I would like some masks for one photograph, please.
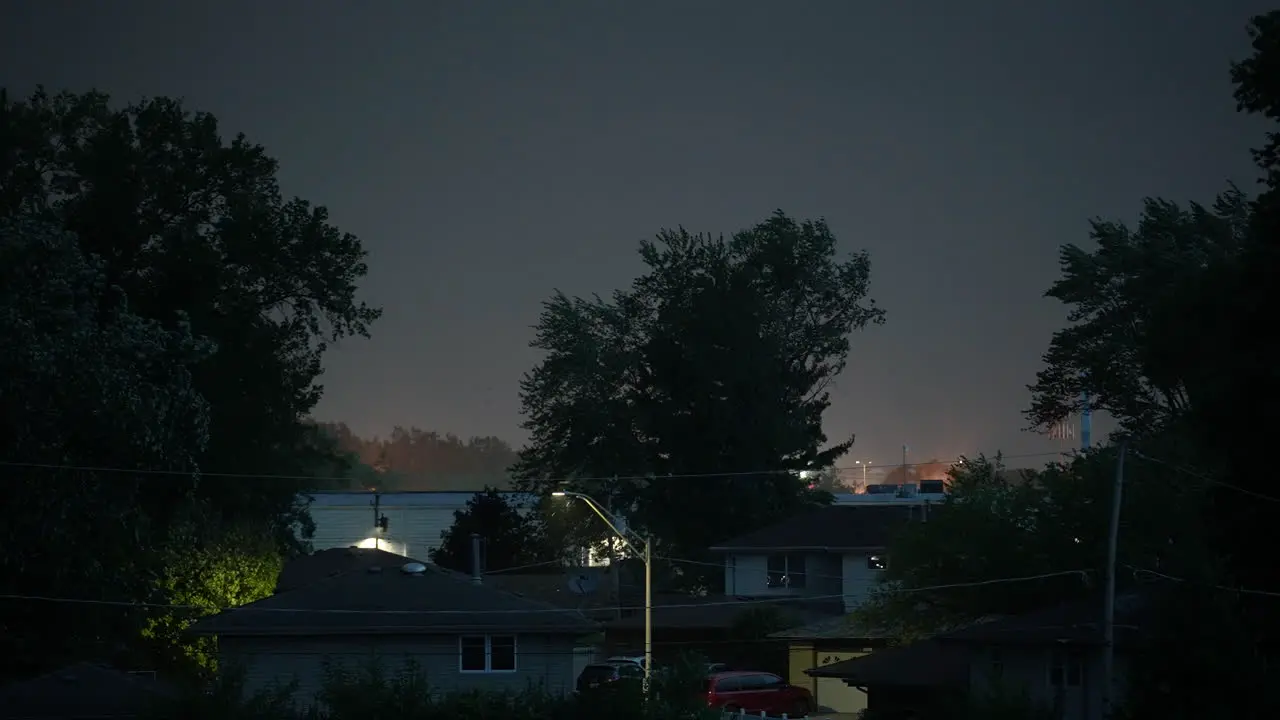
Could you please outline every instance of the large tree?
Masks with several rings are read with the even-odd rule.
[[[0,447],[3,461],[174,470],[174,475],[104,474],[82,469],[8,466],[0,483],[0,587],[5,594],[77,597],[122,601],[153,600],[151,579],[160,569],[159,551],[168,543],[170,528],[198,514],[196,465],[208,439],[208,405],[193,386],[190,367],[214,349],[181,321],[167,328],[135,314],[125,294],[108,285],[103,262],[82,252],[74,236],[51,224],[21,213],[0,218]],[[144,618],[122,609],[0,601],[0,677],[33,672],[84,653],[113,653],[113,642],[137,632]]]
[[[1012,483],[1000,460],[981,457],[953,466],[948,498],[928,509],[927,521],[910,523],[891,541],[887,568],[876,591],[859,613],[863,621],[905,637],[925,636],[987,616],[1027,612],[1068,599],[1096,595],[1103,577],[1100,566],[1106,555],[1111,488],[1115,473],[1116,448],[1109,448],[1025,474]],[[1188,559],[1200,557],[1195,511],[1204,490],[1190,483],[1170,484],[1158,469],[1131,466],[1124,499],[1124,521],[1118,545],[1122,581],[1129,583],[1143,571],[1183,573]],[[999,580],[1037,577],[1047,576],[1037,580],[1004,582]]]
[[[324,463],[331,450],[304,419],[320,397],[321,357],[329,341],[364,332],[380,312],[358,301],[356,283],[367,272],[360,241],[329,224],[327,211],[300,199],[285,199],[276,181],[277,162],[241,134],[225,141],[212,114],[189,111],[178,101],[161,97],[115,108],[103,93],[49,95],[40,89],[24,101],[0,97],[0,215],[25,210],[74,234],[83,252],[101,259],[107,285],[122,289],[135,313],[169,327],[183,319],[196,335],[209,339],[217,350],[193,367],[194,386],[209,403],[210,437],[198,461],[205,472],[296,476],[339,469]],[[241,482],[208,482],[204,490],[216,498],[213,511],[228,519],[277,514],[269,529],[285,542],[300,517],[279,510],[291,504],[300,485],[281,481]]]
[[[310,522],[297,493],[318,483],[281,477],[341,475],[345,465],[331,440],[305,418],[320,396],[321,357],[329,341],[365,331],[379,313],[356,299],[356,283],[366,272],[360,242],[329,224],[325,209],[282,196],[275,178],[276,162],[241,134],[225,142],[212,115],[187,111],[179,101],[159,98],[116,108],[102,92],[51,95],[41,90],[20,101],[0,90],[0,218],[6,222],[9,253],[3,310],[12,326],[3,336],[16,374],[6,376],[4,406],[32,409],[13,420],[4,459],[28,464],[29,494],[4,503],[5,528],[40,524],[34,538],[57,534],[60,553],[51,555],[39,544],[9,545],[5,559],[24,571],[8,579],[28,594],[156,599],[136,589],[141,578],[163,596],[165,573],[147,566],[165,557],[164,538],[218,538],[226,531],[269,540],[279,552],[297,547]],[[75,652],[92,653],[125,637],[97,632],[98,644],[81,641]]]
[[[845,366],[851,332],[883,320],[883,312],[866,299],[871,265],[865,251],[839,258],[836,239],[822,220],[798,222],[779,211],[767,220],[727,238],[667,230],[640,246],[646,270],[630,287],[608,298],[572,298],[558,292],[544,306],[533,345],[546,356],[521,382],[522,407],[531,437],[515,469],[525,488],[544,493],[565,480],[628,513],[634,527],[654,534],[663,553],[700,558],[713,543],[774,520],[817,497],[807,491],[797,471],[828,466],[852,446],[852,438],[828,447],[820,420],[829,403],[828,387]],[[604,529],[579,502],[573,506],[594,540],[604,536]]]
[[[454,512],[454,523],[441,536],[441,546],[431,551],[431,561],[440,566],[468,573],[473,570],[473,534],[481,537],[484,572],[504,570],[552,562],[559,559],[564,549],[554,547],[548,537],[538,515],[533,512],[526,512],[509,501],[497,489],[490,488],[478,493],[467,503],[466,508]]]
[[[1209,209],[1149,199],[1141,221],[1134,230],[1115,222],[1094,223],[1095,251],[1069,246],[1063,250],[1063,277],[1048,293],[1069,305],[1071,326],[1056,334],[1045,357],[1046,367],[1032,387],[1034,401],[1029,414],[1034,426],[1045,427],[1080,408],[1085,391],[1094,407],[1115,416],[1123,433],[1137,437],[1164,436],[1167,462],[1209,481],[1214,490],[1205,506],[1212,541],[1232,582],[1280,590],[1269,549],[1276,539],[1274,523],[1257,499],[1269,493],[1267,474],[1257,472],[1258,454],[1280,431],[1273,408],[1280,395],[1280,371],[1267,342],[1280,306],[1272,287],[1280,271],[1280,135],[1272,131],[1254,157],[1264,173],[1264,191],[1253,203],[1233,187]],[[1280,11],[1256,17],[1249,26],[1253,54],[1231,68],[1239,109],[1275,121],[1280,115]]]

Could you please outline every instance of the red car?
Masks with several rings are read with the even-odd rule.
[[[753,713],[763,712],[772,716],[786,714],[791,718],[802,717],[815,710],[812,695],[808,689],[791,685],[775,674],[749,671],[732,671],[712,674],[707,677],[707,706],[731,712],[742,710]]]

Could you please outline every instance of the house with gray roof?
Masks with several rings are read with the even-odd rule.
[[[580,638],[598,631],[600,627],[578,611],[537,602],[487,585],[481,575],[470,576],[384,552],[353,549],[327,551],[333,562],[307,561],[306,568],[282,575],[283,582],[274,596],[202,619],[191,628],[194,634],[218,637],[219,662],[243,669],[248,692],[296,682],[296,699],[303,704],[311,703],[320,689],[328,663],[359,670],[375,658],[392,672],[412,660],[432,688],[441,691],[483,689],[520,691],[533,684],[554,693],[570,692],[576,679],[575,658]],[[356,559],[338,557],[346,552]]]
[[[1104,679],[1101,661],[1103,602],[1098,595],[1081,600],[1065,602],[1020,615],[985,618],[964,627],[906,645],[875,650],[866,655],[809,669],[806,673],[815,678],[842,682],[866,695],[868,709],[886,713],[913,711],[925,717],[939,708],[952,707],[967,694],[1001,691],[1025,691],[1030,700],[1062,720],[1097,720],[1104,717],[1102,702]],[[1114,635],[1115,648],[1114,693],[1117,699],[1124,698],[1128,663],[1149,632],[1150,596],[1134,591],[1116,599]]]
[[[888,563],[887,547],[894,534],[912,518],[925,518],[927,505],[913,502],[836,505],[814,509],[721,543],[709,549],[724,555],[725,595],[759,597],[817,597],[842,599],[846,611],[851,611],[863,601]]]

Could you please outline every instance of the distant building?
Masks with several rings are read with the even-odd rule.
[[[385,493],[363,492],[325,492],[309,494],[311,516],[316,528],[311,543],[315,551],[353,547],[379,549],[411,557],[428,558],[430,551],[441,546],[441,533],[453,526],[455,511],[464,510],[476,492],[448,492],[423,491]],[[501,493],[510,502],[517,505],[529,503],[533,498],[524,493]],[[386,530],[375,526],[375,500],[378,514],[386,517]]]

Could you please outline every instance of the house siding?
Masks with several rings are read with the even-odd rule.
[[[373,493],[351,492],[313,493],[303,499],[309,502],[309,509],[315,528],[311,543],[314,550],[321,550],[354,546],[374,548],[377,536],[380,549],[429,561],[429,553],[440,546],[442,533],[453,525],[455,511],[463,510],[476,493],[466,492],[425,492],[383,493],[379,495],[379,512],[388,518],[388,531],[379,537],[374,530]],[[519,505],[527,501],[527,497],[519,493],[502,493],[508,501]]]
[[[808,597],[821,596],[832,597],[840,595],[842,591],[841,564],[839,556],[825,553],[805,553],[805,588],[772,588],[768,586],[768,557],[774,553],[765,552],[751,554],[739,553],[727,555],[725,563],[725,594],[732,596],[755,597]]]
[[[846,611],[851,612],[861,605],[869,596],[871,592],[878,582],[883,571],[870,569],[868,565],[868,559],[874,553],[845,553],[841,560],[842,594]]]
[[[367,667],[375,657],[389,671],[395,671],[407,661],[415,662],[432,690],[438,692],[477,690],[518,692],[534,685],[555,694],[563,694],[573,690],[575,678],[576,638],[571,636],[521,634],[517,637],[517,670],[509,673],[463,673],[459,671],[459,643],[457,635],[440,635],[334,638],[272,637],[255,638],[225,637],[219,639],[219,655],[224,667],[240,667],[245,675],[245,691],[252,693],[297,682],[294,698],[301,706],[311,705],[322,688],[326,662],[353,669]]]

